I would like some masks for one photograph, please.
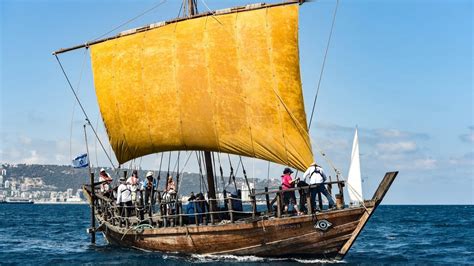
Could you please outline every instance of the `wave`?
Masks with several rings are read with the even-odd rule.
[[[314,259],[294,258],[290,257],[274,258],[267,258],[255,256],[246,256],[224,255],[203,255],[195,254],[190,256],[192,257],[194,263],[206,263],[217,262],[242,263],[244,262],[249,263],[253,263],[255,262],[260,263],[265,262],[263,263],[278,262],[296,262],[304,264],[307,264],[346,263],[345,261],[336,260],[332,259]]]

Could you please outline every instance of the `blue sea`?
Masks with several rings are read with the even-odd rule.
[[[74,265],[119,264],[142,265],[155,265],[159,264],[174,265],[207,264],[213,265],[232,264],[270,265],[322,264],[330,263],[357,264],[474,264],[474,206],[401,206],[383,205],[379,207],[343,261],[322,260],[291,258],[270,259],[250,256],[246,257],[224,256],[185,256],[155,252],[147,252],[107,245],[102,235],[98,234],[97,245],[91,245],[86,230],[90,222],[88,205],[16,205],[0,204],[0,265],[17,264],[54,265],[61,264]]]

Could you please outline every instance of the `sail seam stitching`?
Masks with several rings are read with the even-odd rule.
[[[151,152],[156,152],[155,146],[153,140],[151,133],[151,122],[150,117],[147,111],[145,113],[144,111],[146,118],[147,116],[148,124],[148,134],[152,150]],[[144,72],[143,64],[143,60],[140,60],[141,70],[141,75],[142,83],[141,81],[142,87],[141,85],[142,89],[143,104],[145,105],[145,98],[146,98],[144,94],[145,92],[144,84],[143,80],[144,80],[143,76]],[[146,38],[147,33],[145,31],[142,41],[142,46],[140,50],[141,52],[141,57],[139,58],[143,58],[144,54],[143,43]],[[145,110],[148,110],[148,108],[144,107]]]
[[[213,127],[213,129],[216,141],[217,147],[219,152],[221,151],[220,142],[217,126],[217,121],[219,120],[215,117],[219,115],[218,114],[216,105],[217,105],[216,93],[214,91],[210,83],[211,79],[210,80],[209,53],[209,44],[208,40],[209,40],[207,25],[209,16],[208,18],[207,16],[205,22],[204,39],[206,44],[205,51],[206,68],[207,78],[207,83],[208,91],[210,95],[210,98],[213,102],[213,107],[214,109],[212,113]]]
[[[173,33],[174,40],[173,43],[173,72],[175,84],[176,92],[176,99],[178,104],[177,105],[179,108],[179,113],[181,138],[182,144],[187,151],[183,130],[182,108],[179,89],[179,85],[177,79],[177,52],[176,43],[177,35],[176,31],[178,22],[176,24]]]
[[[120,109],[119,104],[117,100],[115,100],[115,105],[116,107],[118,120],[120,121],[122,135],[124,140],[122,145],[121,143],[122,148],[128,150],[130,153],[131,151],[130,146],[129,146],[126,135],[124,132],[124,126],[120,113]],[[113,81],[114,80],[113,84],[114,89],[111,90],[115,93],[116,93],[116,88],[115,90],[116,84],[116,73],[114,72],[112,76]],[[124,154],[122,153],[121,153],[119,165],[127,161],[121,161],[125,158],[123,158]],[[115,49],[113,50],[117,51],[117,43],[115,43],[114,46]],[[114,99],[117,99],[117,97],[114,97]]]
[[[268,19],[268,8],[266,8],[265,11],[265,27],[267,34],[266,41],[268,50],[267,50],[271,68],[273,88],[276,90],[278,89],[278,85],[275,78],[276,77],[274,61],[273,52],[273,40],[271,36],[271,30],[269,30]],[[288,152],[285,134],[283,127],[283,119],[280,106],[281,106],[277,101],[277,106],[281,131],[283,142],[285,148],[286,160],[287,165],[290,165],[289,157]]]
[[[245,103],[244,105],[245,107],[245,115],[249,132],[253,155],[256,159],[257,157],[255,150],[254,143],[253,139],[251,123],[249,121],[249,116],[251,121],[251,116],[250,111],[248,107],[246,93],[244,93],[245,86],[241,86],[242,90],[241,91],[241,96]],[[234,32],[236,43],[236,56],[238,63],[239,73],[240,71],[239,80],[239,84],[242,85],[242,67],[240,55],[240,44],[241,40],[237,30],[236,29],[238,26],[238,13],[236,13],[235,18],[235,26]]]

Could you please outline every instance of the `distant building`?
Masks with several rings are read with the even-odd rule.
[[[57,192],[53,191],[54,192],[51,192],[50,196],[50,200],[54,202],[58,201],[57,200]]]
[[[72,198],[73,196],[73,189],[72,188],[68,188],[66,192],[66,198]]]
[[[3,187],[4,177],[3,175],[0,175],[0,186]]]
[[[10,181],[6,180],[8,181],[5,181],[4,186],[5,189],[10,189],[10,184],[11,186]]]

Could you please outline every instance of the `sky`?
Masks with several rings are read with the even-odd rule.
[[[474,204],[474,136],[473,45],[472,39],[473,13],[472,2],[467,0],[417,0],[413,1],[403,0],[340,0],[334,29],[319,93],[314,120],[310,131],[316,158],[332,176],[330,164],[318,154],[321,149],[345,177],[348,171],[354,130],[358,126],[364,196],[369,199],[386,171],[400,171],[384,202],[388,204]],[[73,46],[95,39],[148,9],[159,4],[157,8],[108,35],[124,30],[174,18],[178,15],[180,1],[110,0],[99,1],[85,0],[2,0],[0,4],[0,81],[0,163],[70,164],[71,159],[84,151],[83,125],[84,119],[51,52],[60,48]],[[300,63],[306,110],[309,117],[315,94],[336,1],[332,0],[321,0],[301,5],[299,21]],[[84,49],[59,56],[75,88],[102,140],[107,144],[107,137],[100,118],[91,75],[89,55]],[[271,164],[269,174],[267,162],[244,159],[249,176],[258,178],[279,177],[284,166]],[[253,1],[236,1],[198,0],[199,10],[214,9],[247,4]],[[93,165],[110,166],[89,131],[91,158]],[[144,157],[140,164],[145,169],[159,169],[159,154]],[[198,166],[190,162],[185,170],[195,172]],[[237,158],[233,157],[235,167]]]

